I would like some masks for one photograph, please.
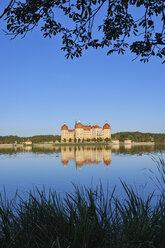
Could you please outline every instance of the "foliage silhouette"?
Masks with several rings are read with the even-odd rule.
[[[88,49],[89,47],[98,48],[107,48],[107,56],[115,52],[124,54],[127,48],[138,57],[140,57],[140,61],[147,62],[149,61],[150,57],[155,56],[160,57],[165,63],[165,4],[164,0],[78,0],[52,0],[48,1],[44,0],[29,0],[23,1],[11,0],[8,6],[1,15],[0,19],[3,18],[6,22],[7,33],[12,34],[14,38],[19,35],[23,37],[30,31],[35,29],[39,24],[44,37],[52,37],[61,34],[62,41],[62,45],[61,49],[66,52],[66,58],[81,57],[83,49]]]

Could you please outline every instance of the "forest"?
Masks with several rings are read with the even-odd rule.
[[[0,136],[0,144],[13,144],[11,143],[17,142],[18,144],[23,142],[24,141],[29,140],[33,142],[34,143],[52,142],[60,141],[61,138],[60,135],[39,135],[28,137],[23,137],[15,136],[9,135],[11,136]]]
[[[112,139],[117,138],[121,141],[124,141],[125,139],[129,139],[135,142],[146,142],[150,141],[161,142],[165,142],[165,134],[161,133],[144,133],[136,131],[137,132],[120,132],[112,134]],[[37,135],[29,137],[22,137],[10,135],[11,136],[0,136],[0,144],[12,144],[15,142],[19,143],[17,144],[24,142],[22,141],[30,140],[34,143],[52,142],[56,142],[56,141],[60,142],[61,140],[61,136],[59,135]],[[95,142],[101,142],[100,140],[96,140]]]
[[[152,141],[150,140],[157,142],[164,142],[165,140],[165,134],[161,133],[144,133],[136,131],[137,132],[120,132],[112,134],[112,139],[114,138],[118,138],[120,141],[124,141],[125,139],[129,139],[136,142],[143,142]],[[151,139],[152,138],[154,139]]]

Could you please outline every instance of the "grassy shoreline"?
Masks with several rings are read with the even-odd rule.
[[[0,148],[11,148],[16,147],[18,148],[30,146],[119,146],[111,142],[98,142],[94,143],[90,142],[86,143],[48,143],[44,142],[46,143],[33,143],[32,145],[28,145],[18,144],[17,145],[11,144],[0,144]],[[163,146],[163,143],[156,142],[133,142],[129,145],[134,146],[150,146],[158,144],[162,144]],[[124,146],[125,145],[124,142],[120,142],[119,145],[120,146]]]
[[[160,193],[159,198],[154,205],[152,204],[153,194],[150,194],[145,200],[134,191],[132,187],[128,186],[122,181],[121,182],[127,196],[126,199],[117,198],[115,195],[115,189],[109,194],[104,193],[101,185],[95,189],[77,186],[76,185],[74,193],[68,193],[62,198],[55,192],[49,191],[49,195],[46,195],[45,191],[39,191],[36,187],[35,191],[29,193],[28,199],[24,200],[18,196],[19,202],[15,199],[9,202],[5,196],[0,195],[0,247],[7,248],[44,248],[48,247],[53,248],[122,248],[161,248],[165,247],[165,193]]]

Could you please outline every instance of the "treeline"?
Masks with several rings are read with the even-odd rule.
[[[28,137],[23,137],[15,136],[9,135],[11,136],[0,136],[0,144],[13,144],[15,142],[19,143],[17,144],[24,142],[22,141],[30,140],[34,143],[50,142],[54,142],[59,141],[61,140],[61,136],[59,135],[40,135]]]
[[[117,138],[121,141],[123,141],[128,138],[129,139],[136,142],[146,142],[151,140],[150,137],[152,137],[155,142],[164,142],[165,140],[165,134],[161,133],[149,133],[133,132],[117,132],[119,133],[112,134],[112,140],[113,138]]]
[[[120,132],[112,134],[112,139],[117,138],[121,141],[123,141],[128,138],[129,139],[136,142],[145,142],[150,141],[150,138],[148,137],[152,137],[155,142],[165,142],[165,134],[159,133],[150,133],[132,132]],[[60,142],[61,140],[61,136],[59,135],[39,135],[28,137],[23,137],[15,136],[9,135],[11,136],[0,136],[0,144],[12,144],[15,142],[19,143],[17,144],[24,142],[22,141],[30,140],[34,143],[52,142],[56,142],[56,141]]]

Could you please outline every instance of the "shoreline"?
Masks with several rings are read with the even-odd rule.
[[[160,144],[162,143],[148,142],[133,142],[130,144],[124,144],[124,142],[120,142],[119,144],[114,144],[111,142],[103,143],[99,142],[101,143],[33,143],[32,145],[28,145],[18,144],[17,145],[11,144],[0,144],[0,149],[7,149],[16,148],[33,147],[45,147],[62,146],[112,146],[110,147],[115,146],[152,146],[156,144]]]

